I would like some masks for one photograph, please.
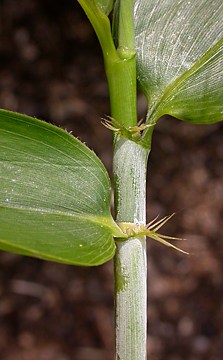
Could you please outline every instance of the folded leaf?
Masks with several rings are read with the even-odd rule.
[[[110,205],[110,183],[108,175],[103,165],[94,153],[81,142],[63,130],[41,121],[22,115],[6,111],[0,109],[0,249],[70,264],[89,265],[98,265],[113,257],[115,248],[113,236],[120,236],[120,230],[114,222],[109,211]]]
[[[137,64],[138,80],[142,89],[146,96],[149,104],[148,121],[153,123],[162,115],[169,114],[183,120],[199,124],[204,123],[212,123],[223,119],[223,4],[222,0],[213,1],[209,0],[192,1],[184,0],[177,1],[169,0],[156,1],[140,0],[135,0],[135,43],[137,55]]]

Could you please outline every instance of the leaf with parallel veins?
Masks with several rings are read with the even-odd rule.
[[[81,142],[66,132],[54,126],[38,120],[11,112],[0,110],[0,249],[4,250],[70,264],[85,265],[97,265],[105,262],[113,257],[115,249],[114,236],[120,236],[122,233],[115,223],[110,213],[110,181],[106,170],[101,162],[95,154]]]
[[[158,118],[165,114],[169,114],[179,119],[198,124],[208,124],[223,120],[223,2],[219,0],[212,1],[208,0],[195,1],[181,0],[165,0],[161,1],[135,0],[135,43],[137,55],[137,66],[138,80],[142,90],[146,96],[149,105],[148,116],[148,122],[156,122]]]

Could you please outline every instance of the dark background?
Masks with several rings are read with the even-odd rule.
[[[176,215],[165,228],[166,234],[188,238],[183,247],[192,254],[187,256],[148,240],[148,319],[149,331],[148,352],[150,360],[222,360],[223,348],[223,236],[222,227],[223,205],[223,128],[221,124],[209,126],[193,126],[167,117],[159,122],[154,135],[148,173],[148,220],[158,215],[164,216],[176,211]],[[97,153],[109,171],[111,171],[111,133],[100,124],[100,118],[109,113],[109,101],[100,48],[93,32],[84,14],[75,1],[29,0],[0,0],[0,107],[25,113],[51,122],[70,130]],[[113,274],[112,261],[96,268],[86,268],[66,266],[1,252],[0,257],[0,360],[112,360],[114,355],[113,326]],[[139,94],[139,118],[145,114],[146,106],[143,96]]]

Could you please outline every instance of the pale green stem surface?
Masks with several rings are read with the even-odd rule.
[[[134,238],[122,243],[117,243],[117,251],[115,259],[115,282],[116,294],[115,298],[116,334],[116,360],[146,360],[146,355],[147,318],[146,295],[147,291],[146,282],[147,277],[146,254],[146,248],[145,239],[141,238]]]
[[[116,241],[117,249],[115,259],[115,311],[116,333],[116,360],[146,360],[147,314],[147,271],[146,248],[146,241],[145,237],[136,237],[122,242]],[[131,222],[136,224],[141,223],[145,224],[146,220],[146,208],[145,204],[146,194],[146,173],[148,150],[134,142],[121,138],[114,144],[114,155],[113,166],[115,186],[115,198],[116,218],[117,222]]]
[[[136,237],[122,242],[116,240],[116,252],[114,264],[115,282],[115,327],[116,349],[116,360],[146,360],[147,316],[147,275],[146,242],[145,237]],[[134,142],[124,138],[117,137],[114,142],[113,168],[115,197],[115,216],[117,222],[128,222],[138,224],[146,224],[146,177],[147,161],[149,150]],[[136,63],[134,47],[133,4],[133,0],[120,0],[119,11],[118,54],[123,61],[119,64],[109,63],[106,67],[111,103],[111,113],[113,117],[126,127],[135,126],[137,122],[136,97]]]

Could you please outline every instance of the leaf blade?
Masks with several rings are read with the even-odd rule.
[[[198,63],[196,67],[192,67],[189,72],[189,76],[175,86],[174,95],[172,95],[170,91],[166,100],[166,107],[165,112],[180,119],[195,123],[201,123],[200,119],[202,118],[202,123],[210,124],[223,120],[223,68],[222,64],[223,52],[223,37],[219,42],[204,55]],[[202,86],[206,90],[202,95],[200,90]],[[194,103],[193,108],[191,105]]]
[[[48,222],[50,237],[46,230],[42,235],[46,242],[51,238],[53,231],[51,217],[62,216],[66,218],[68,226],[72,220],[73,227],[81,219],[82,226],[79,233],[87,228],[89,223],[96,230],[92,232],[89,248],[89,254],[93,248],[96,256],[100,252],[100,263],[103,263],[103,252],[99,251],[101,247],[105,254],[104,261],[114,256],[114,243],[113,236],[120,233],[110,214],[110,180],[103,165],[94,153],[78,140],[62,130],[44,122],[25,116],[1,110],[0,115],[0,222],[8,226],[0,226],[0,239],[11,242],[16,247],[22,246],[23,239],[19,236],[20,246],[13,237],[13,232],[16,233],[16,227],[22,226],[21,231],[25,240],[25,219],[31,217],[32,221],[27,223],[34,227],[33,238],[33,245],[29,243],[29,252],[38,252],[39,238],[42,229],[40,224],[35,226],[35,218],[43,214],[51,219]],[[77,242],[71,255],[70,260],[66,257],[63,262],[75,264],[75,257],[80,256],[76,249],[81,243],[81,238],[66,231],[64,226],[65,233],[71,243],[73,235],[73,242]],[[61,233],[59,237],[55,235],[55,242],[58,242],[66,248],[66,244]],[[13,213],[14,220],[11,216],[11,226],[6,220],[6,211]],[[92,265],[91,259],[86,256],[82,265]],[[51,258],[60,256],[54,254],[55,250],[45,246],[51,253]],[[41,249],[41,258],[49,258],[49,254],[44,253]],[[101,239],[100,243],[95,247],[97,240]],[[109,250],[104,249],[104,242],[106,245]],[[105,233],[109,240],[105,240]],[[23,219],[20,214],[25,215]]]
[[[113,7],[114,1],[115,0],[94,0],[97,6],[102,10],[105,15],[109,15],[109,14],[111,11]]]
[[[135,21],[138,79],[149,103],[149,109],[148,116],[151,122],[155,122],[158,118],[167,113],[183,120],[198,123],[210,123],[222,120],[223,116],[223,74],[220,70],[223,66],[223,57],[219,55],[217,61],[213,62],[211,67],[205,66],[199,68],[199,79],[192,77],[185,79],[184,74],[192,75],[190,69],[195,68],[206,54],[210,55],[210,60],[213,56],[212,50],[215,49],[217,54],[218,44],[222,42],[223,36],[223,3],[219,0],[213,2],[209,0],[203,0],[196,2],[182,0],[173,2],[169,0],[151,2],[135,0]],[[206,87],[207,83],[210,89],[208,93]],[[214,84],[213,76],[218,80]],[[196,89],[191,87],[196,83]],[[180,83],[180,79],[185,81]]]
[[[111,259],[114,255],[115,248],[113,238],[110,229],[106,227],[101,227],[100,222],[90,221],[92,220],[85,221],[80,217],[40,212],[34,213],[28,210],[23,210],[4,208],[0,208],[1,227],[0,236],[0,248],[6,251],[10,251],[24,255],[28,255],[43,259],[50,260],[62,263],[88,266],[93,265],[99,265]],[[17,223],[16,230],[12,228],[12,224],[15,219]]]

